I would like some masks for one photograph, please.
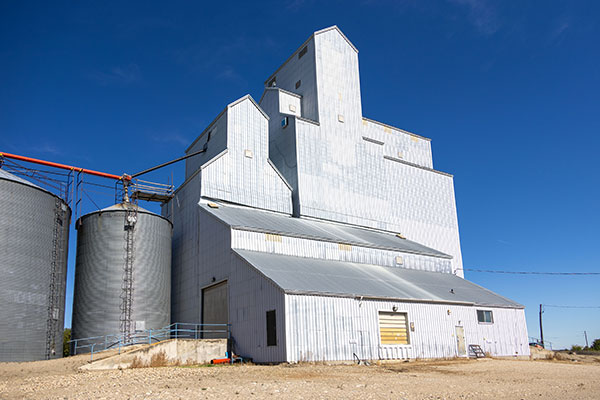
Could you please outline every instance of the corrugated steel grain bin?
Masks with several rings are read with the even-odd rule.
[[[140,330],[157,329],[170,325],[171,252],[172,224],[165,218],[138,207],[134,227],[129,233],[130,225],[127,221],[128,212],[137,207],[127,202],[85,215],[78,220],[76,225],[78,230],[72,329],[72,337],[76,339],[125,333],[123,325],[124,318],[130,322],[130,333]],[[124,315],[123,307],[126,261],[128,256],[127,247],[127,236],[132,232],[131,269],[131,289],[130,316]]]
[[[50,192],[5,171],[0,169],[0,361],[30,361],[61,357],[62,351],[69,229],[71,214],[71,210],[63,200]]]

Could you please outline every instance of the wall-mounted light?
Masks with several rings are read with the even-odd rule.
[[[393,312],[395,312],[399,309],[398,308],[397,306],[393,306],[392,309]]]
[[[451,314],[451,310],[449,308],[447,311],[448,316],[449,315]]]

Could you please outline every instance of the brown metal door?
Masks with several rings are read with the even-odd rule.
[[[203,288],[202,305],[202,324],[228,324],[228,291],[227,282],[223,282],[204,289]],[[227,338],[227,326],[214,326],[206,325],[201,328],[204,332],[202,336],[204,338]]]

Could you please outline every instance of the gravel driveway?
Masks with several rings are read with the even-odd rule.
[[[378,399],[600,399],[600,362],[528,361],[484,359],[476,360],[399,362],[371,366],[310,364],[265,366],[246,365],[203,367],[169,367],[106,371],[82,372],[76,369],[87,361],[87,356],[78,356],[65,359],[25,363],[0,363],[0,399],[26,398],[31,399],[140,399],[257,398],[324,399],[339,398]]]

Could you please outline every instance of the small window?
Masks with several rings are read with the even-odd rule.
[[[492,324],[493,322],[493,315],[492,311],[481,310],[477,310],[477,315],[478,321],[479,323],[483,323]]]
[[[408,327],[408,318],[407,313],[391,312],[385,312],[379,311],[380,344],[385,345],[410,345]]]
[[[338,114],[338,121],[342,123],[344,122],[344,116],[342,114]]]
[[[292,104],[289,104],[289,110],[292,112],[296,112],[296,106]]]
[[[301,85],[301,80],[298,80],[295,85],[295,88],[298,89]]]
[[[272,81],[269,81],[268,86],[269,87],[275,87],[276,85],[276,77],[272,77],[274,78],[270,80]]]
[[[253,158],[253,154],[252,150],[246,149],[244,152],[245,157],[249,158]]]
[[[307,46],[303,47],[305,48],[302,48],[298,54],[298,59],[302,58],[307,52]]]
[[[266,312],[266,322],[267,342],[267,346],[277,346],[276,329],[276,310],[271,310]]]
[[[281,122],[281,126],[282,128],[286,128],[288,125],[288,117],[284,117]]]

